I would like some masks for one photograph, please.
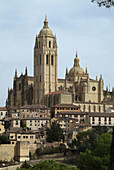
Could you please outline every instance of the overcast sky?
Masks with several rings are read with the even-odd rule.
[[[5,106],[5,102],[7,95],[8,87],[11,88],[13,87],[13,81],[15,69],[16,67],[19,75],[24,71],[26,66],[28,67],[28,71],[29,75],[33,75],[33,49],[35,41],[36,34],[38,35],[43,26],[43,22],[45,18],[45,15],[47,15],[49,26],[53,33],[56,34],[58,46],[58,78],[64,78],[66,68],[67,66],[69,70],[73,65],[73,63],[76,51],[78,51],[78,56],[80,60],[80,65],[84,70],[87,66],[91,78],[100,77],[100,74],[102,74],[104,82],[104,89],[106,86],[110,86],[110,90],[114,84],[114,8],[108,9],[104,7],[99,8],[96,3],[91,3],[91,0],[26,0],[0,0],[0,106]]]

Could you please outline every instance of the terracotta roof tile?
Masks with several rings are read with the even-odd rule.
[[[64,90],[59,91],[51,92],[45,95],[46,96],[50,95],[59,94],[64,92]]]

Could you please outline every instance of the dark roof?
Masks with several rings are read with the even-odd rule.
[[[105,102],[97,102],[99,103],[95,102],[87,102],[77,101],[73,104],[108,104]]]
[[[114,117],[114,112],[110,113],[88,113],[88,116],[91,117]]]
[[[55,108],[62,107],[66,107],[69,108],[67,107],[77,108],[81,108],[79,106],[71,104],[66,104],[62,103],[64,104],[60,103],[62,104],[58,104],[52,107],[54,107]]]
[[[50,120],[50,118],[46,117],[27,117],[25,118],[20,119],[22,120]]]
[[[20,109],[48,109],[46,106],[42,105],[27,105],[20,107]]]
[[[7,108],[5,107],[0,107],[0,111],[7,111]]]
[[[83,112],[78,112],[70,111],[72,112],[68,111],[69,112],[65,111],[60,111],[62,112],[57,113],[57,115],[87,115],[87,113]]]
[[[30,79],[34,79],[34,77],[32,76],[27,76],[29,80]]]

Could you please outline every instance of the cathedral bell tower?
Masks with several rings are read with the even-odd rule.
[[[58,64],[57,58],[58,60],[57,51],[57,47],[56,36],[54,36],[48,25],[47,17],[45,17],[44,25],[40,32],[38,36],[36,36],[34,51],[34,104],[42,104],[44,103],[43,98],[44,95],[50,92],[58,91],[57,90],[57,74],[58,70],[57,69]]]

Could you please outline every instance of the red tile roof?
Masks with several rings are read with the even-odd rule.
[[[59,94],[64,92],[64,90],[59,91],[51,92],[45,95],[46,96],[50,95]]]
[[[5,107],[0,107],[0,111],[7,111],[7,108]]]

